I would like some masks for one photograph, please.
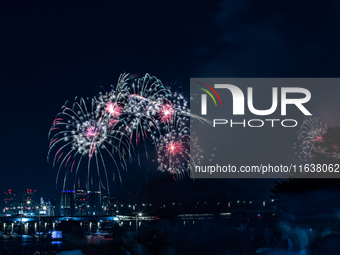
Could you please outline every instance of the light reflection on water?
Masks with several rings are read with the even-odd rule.
[[[0,236],[0,243],[2,246],[6,246],[17,245],[15,246],[21,245],[21,236],[19,235],[2,235],[4,236]],[[39,236],[37,235],[24,235],[23,234],[22,239],[23,246],[32,245],[38,245],[39,243]],[[46,235],[41,235],[40,238],[40,244],[53,244],[60,246],[62,242],[57,240],[57,241],[50,238],[50,236]],[[107,241],[101,236],[94,236],[88,235],[90,236],[86,236],[87,243],[90,244],[97,244],[104,243]]]
[[[0,242],[3,246],[14,245],[20,245],[21,243],[21,236],[19,235],[4,235],[0,237]],[[37,235],[34,236],[30,235],[24,235],[23,234],[22,239],[23,246],[34,244],[38,244],[39,242],[39,236]],[[47,235],[42,235],[41,234],[40,239],[41,242],[46,240]]]

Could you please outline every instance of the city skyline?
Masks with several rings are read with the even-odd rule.
[[[176,208],[177,214],[190,213],[210,213],[217,211],[220,213],[229,213],[236,210],[243,210],[251,212],[272,211],[276,209],[273,207],[274,199],[262,198],[255,198],[252,200],[242,200],[237,197],[233,197],[230,193],[223,199],[219,200],[197,200],[181,202],[181,201],[149,203],[151,201],[139,201],[135,200],[125,201],[113,196],[109,196],[97,191],[69,190],[61,192],[59,198],[55,198],[50,200],[44,200],[43,197],[36,197],[36,191],[27,189],[21,196],[11,189],[5,192],[5,206],[1,215],[6,217],[10,217],[23,215],[25,217],[38,216],[84,216],[117,215],[131,215],[135,212],[141,212],[145,215],[152,215],[156,214],[159,208]]]
[[[4,2],[0,4],[3,45],[1,49],[0,72],[3,100],[2,98],[3,123],[1,130],[4,146],[0,157],[1,171],[0,185],[4,190],[13,189],[20,193],[30,187],[45,195],[46,199],[57,197],[62,188],[56,186],[57,170],[47,163],[47,154],[49,143],[47,136],[54,118],[66,100],[73,100],[76,96],[86,98],[98,94],[103,88],[106,92],[116,83],[120,73],[128,72],[139,77],[149,73],[190,98],[189,77],[338,77],[338,36],[335,32],[339,22],[339,5],[334,1],[323,3],[303,1],[298,3],[291,1],[253,3],[249,1],[242,1],[236,4],[232,1],[225,0],[199,4],[195,2],[172,2],[165,8],[156,3],[138,4],[132,8],[128,3],[108,3],[99,5],[70,3],[24,3]],[[188,180],[174,181],[169,173],[159,173],[156,166],[151,163],[137,168],[137,164],[130,165],[122,184],[117,181],[111,183],[115,187],[111,194],[127,196],[127,190],[143,196],[154,196],[156,200],[169,199],[170,193],[163,189],[180,190],[193,197],[212,197],[225,187],[246,197],[253,192],[262,197],[268,196],[276,180],[218,180],[214,181]],[[338,91],[333,91],[330,102],[316,112],[322,120],[330,125],[340,125],[337,115],[337,103]],[[287,147],[286,154],[279,156],[285,158],[294,157],[293,150]],[[282,136],[281,141],[296,141],[297,137]],[[273,147],[269,140],[262,141],[264,147]]]

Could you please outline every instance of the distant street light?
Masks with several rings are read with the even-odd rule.
[[[39,248],[40,246],[40,211],[41,207],[39,205],[38,207],[38,225],[39,239]],[[44,210],[46,210],[46,207],[43,207]]]
[[[138,214],[138,212],[134,212],[135,215],[136,213],[136,219],[135,217],[136,221],[136,237],[138,237],[138,227],[139,229],[138,221],[138,217],[141,217],[143,214],[139,212]]]

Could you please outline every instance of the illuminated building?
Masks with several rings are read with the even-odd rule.
[[[76,191],[62,191],[60,199],[60,212],[61,216],[74,216],[97,215],[102,215],[103,213],[104,207],[107,208],[103,202],[102,195],[101,191],[92,191],[86,192],[83,190],[78,190]],[[47,216],[47,210],[46,213]]]
[[[102,195],[100,191],[93,191],[95,192],[90,191],[89,190],[88,195],[87,211],[89,215],[101,215],[102,213]]]
[[[84,192],[86,191],[81,190],[77,190],[74,197],[75,199],[74,206],[75,204],[75,215],[87,215],[87,193]]]
[[[17,208],[17,193],[14,191],[10,189],[6,192],[3,193],[5,193],[5,197],[4,202],[5,200],[5,205],[4,212],[5,214],[16,215],[18,211],[17,212],[16,206]]]
[[[24,197],[22,205],[23,213],[25,215],[34,215],[35,213],[36,206],[35,203],[35,196],[36,190],[29,189],[28,188],[24,194]]]
[[[62,191],[60,199],[60,212],[61,216],[69,216],[74,215],[74,211],[75,205],[74,196],[75,192],[73,191]]]
[[[104,215],[109,215],[116,214],[116,209],[117,211],[116,204],[116,198],[112,196],[105,195],[103,196],[102,197],[102,211]]]
[[[42,197],[40,199],[40,204],[37,208],[37,211],[38,209],[37,215],[53,216],[55,216],[55,200],[50,200],[44,201]]]

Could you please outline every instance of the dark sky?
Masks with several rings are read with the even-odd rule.
[[[207,1],[200,3],[196,1],[117,1],[103,1],[99,3],[88,1],[5,1],[0,2],[0,72],[2,121],[1,130],[2,137],[0,163],[0,192],[11,188],[22,193],[26,188],[36,189],[40,197],[48,198],[57,197],[60,191],[55,189],[55,173],[47,161],[48,143],[47,134],[54,118],[66,100],[72,100],[75,96],[92,97],[100,91],[102,86],[109,90],[111,84],[115,84],[120,73],[127,72],[143,75],[149,73],[183,91],[189,93],[189,77],[339,77],[339,38],[340,4],[336,1],[304,1],[283,0],[275,1],[263,0],[259,1],[241,0]],[[266,197],[274,180],[233,180],[217,183],[228,184],[234,192],[254,193]],[[189,180],[178,184],[184,186]]]

